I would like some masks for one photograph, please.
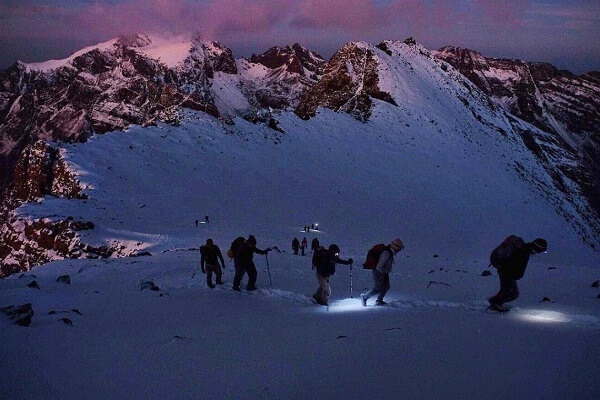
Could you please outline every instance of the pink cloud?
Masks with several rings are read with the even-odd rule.
[[[389,0],[385,1],[367,0],[118,0],[96,0],[92,2],[82,2],[77,6],[59,6],[63,1],[53,3],[30,0],[26,2],[4,2],[0,0],[0,49],[7,58],[18,57],[20,49],[29,49],[29,53],[41,43],[57,49],[69,42],[93,44],[116,36],[121,33],[178,34],[186,32],[200,32],[205,38],[219,40],[228,46],[259,51],[266,47],[296,41],[328,54],[346,42],[352,40],[364,40],[374,42],[385,39],[403,39],[410,35],[430,48],[450,44],[478,48],[522,47],[531,48],[533,43],[548,42],[575,42],[578,37],[589,47],[594,46],[593,33],[597,32],[600,10],[593,2],[558,5],[554,3],[535,3],[531,0],[513,0],[506,2],[495,0]],[[41,54],[39,58],[56,56]],[[64,51],[74,51],[78,48],[69,48]]]
[[[362,32],[372,29],[377,22],[377,15],[375,7],[371,1],[367,0],[305,0],[299,2],[298,16],[294,19],[293,24],[298,27],[305,28],[316,28],[320,29],[325,28],[340,28],[347,31],[358,31]]]

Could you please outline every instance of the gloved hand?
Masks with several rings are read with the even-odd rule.
[[[348,260],[350,264],[353,264],[353,259],[351,258]]]
[[[203,274],[206,274],[206,272],[205,268],[202,268],[201,271]]]

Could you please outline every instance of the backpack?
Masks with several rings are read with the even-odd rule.
[[[490,262],[493,267],[497,269],[503,267],[503,264],[518,250],[525,245],[525,241],[521,237],[514,235],[510,235],[499,245],[491,252],[490,257]]]
[[[365,263],[363,263],[363,268],[372,270],[376,268],[378,262],[381,255],[384,251],[388,250],[388,246],[383,243],[375,245],[368,251]]]
[[[328,277],[334,274],[336,270],[331,266],[329,251],[321,246],[314,253],[312,259],[312,263],[315,268],[319,274],[324,277]]]
[[[238,252],[241,245],[241,244],[245,242],[245,238],[243,237],[237,237],[231,244],[230,248],[227,253],[228,257],[232,259],[236,257]]]

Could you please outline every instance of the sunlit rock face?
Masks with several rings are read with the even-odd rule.
[[[375,46],[362,42],[346,44],[334,55],[328,64],[320,81],[310,89],[296,109],[296,114],[305,120],[314,116],[319,107],[327,108],[337,111],[348,113],[360,120],[366,120],[370,117],[373,105],[372,99],[379,99],[395,105],[396,103],[389,93],[380,90],[379,86],[378,59],[375,52]]]

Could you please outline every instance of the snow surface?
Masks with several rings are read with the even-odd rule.
[[[333,301],[329,309],[313,304],[310,294],[317,288],[308,257],[269,253],[269,267],[274,286],[269,286],[265,257],[255,257],[259,272],[259,291],[237,293],[229,289],[233,274],[231,262],[224,271],[225,286],[208,289],[198,269],[199,251],[177,251],[137,259],[81,260],[55,262],[33,271],[42,290],[26,288],[32,277],[0,280],[0,305],[32,303],[36,314],[30,327],[19,327],[0,315],[0,391],[5,399],[207,398],[230,399],[321,399],[363,399],[372,396],[383,399],[461,399],[597,399],[600,320],[595,290],[585,286],[596,276],[596,270],[578,269],[575,279],[568,265],[549,271],[535,259],[520,284],[522,295],[511,312],[503,315],[485,311],[484,298],[497,291],[497,277],[479,277],[482,267],[469,261],[457,265],[443,257],[436,259],[408,250],[401,255],[391,276],[392,291],[387,296],[390,307],[362,307],[358,299],[349,297],[349,267],[339,266],[332,279]],[[353,271],[354,294],[371,287],[370,274],[355,265]],[[160,292],[140,291],[140,284],[149,279],[160,287]],[[72,285],[54,282],[62,274],[70,274]],[[197,241],[213,233],[208,223]],[[427,288],[430,280],[447,282],[451,287],[434,284]],[[550,296],[556,303],[538,303],[543,296]],[[66,317],[74,323],[71,328],[59,320]],[[259,241],[264,247],[275,242]]]
[[[190,34],[187,34],[168,38],[154,35],[149,36],[152,43],[149,45],[138,48],[135,50],[141,53],[152,59],[158,60],[169,68],[174,68],[182,64],[190,55],[190,53],[194,45]]]

